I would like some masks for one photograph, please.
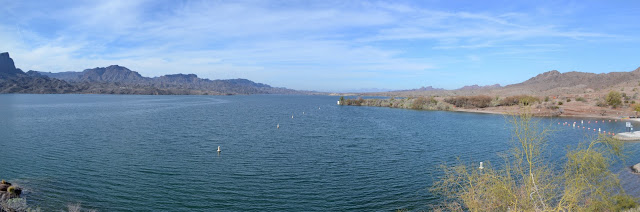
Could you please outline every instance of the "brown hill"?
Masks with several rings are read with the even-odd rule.
[[[597,74],[593,73],[579,72],[574,71],[565,73],[561,73],[555,70],[542,73],[523,82],[502,87],[499,84],[487,86],[472,85],[453,90],[435,89],[419,89],[396,91],[372,93],[363,93],[359,95],[390,96],[458,96],[481,95],[497,96],[528,95],[536,95],[540,96],[549,95],[580,94],[616,87],[626,86],[635,84],[636,86],[640,80],[640,68],[629,72],[614,72]]]
[[[504,91],[511,93],[518,93],[525,92],[543,94],[551,92],[557,93],[562,91],[571,93],[587,89],[599,90],[615,86],[622,83],[633,82],[640,80],[640,68],[630,72],[614,72],[598,74],[572,71],[574,72],[561,73],[555,70],[543,73],[521,83],[505,86]]]

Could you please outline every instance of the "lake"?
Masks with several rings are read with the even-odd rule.
[[[147,96],[125,95],[0,95],[0,178],[20,184],[30,205],[36,205],[47,211],[63,209],[70,203],[81,203],[83,207],[105,211],[390,211],[397,209],[428,209],[430,204],[437,204],[437,198],[427,190],[441,174],[438,167],[445,162],[452,164],[458,157],[465,161],[502,161],[496,154],[509,148],[510,131],[503,115],[348,106],[338,106],[336,96],[296,96],[274,95],[236,96]],[[562,161],[564,152],[581,142],[594,138],[597,133],[557,124],[563,122],[592,121],[588,126],[616,132],[624,131],[624,122],[608,122],[595,124],[595,119],[563,118],[542,118],[540,123],[555,130],[549,138],[550,160]],[[621,170],[625,184],[638,184],[640,178]],[[616,171],[640,161],[640,157],[632,155],[625,164],[615,165]],[[629,150],[636,153],[640,148],[639,143],[628,143]],[[638,188],[631,186],[629,190],[638,193]],[[216,153],[219,145],[222,153]]]

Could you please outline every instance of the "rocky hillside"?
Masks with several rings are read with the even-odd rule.
[[[610,89],[614,87],[637,85],[640,81],[640,68],[629,72],[614,72],[597,74],[593,73],[577,72],[573,72],[561,73],[555,70],[542,73],[523,82],[509,85],[503,87],[498,84],[484,86],[472,85],[453,90],[433,89],[431,86],[418,89],[397,91],[360,94],[361,95],[384,96],[462,96],[477,95],[500,96],[527,95],[540,95],[538,96],[550,95],[554,96],[566,94],[578,94]]]
[[[203,79],[194,74],[174,74],[151,78],[142,76],[138,73],[122,66],[114,65],[89,69],[79,72],[62,72],[58,73],[31,71],[25,73],[16,67],[8,53],[0,53],[0,93],[86,93],[109,94],[138,94],[161,95],[221,95],[244,94],[300,94],[304,92],[283,88],[278,88],[244,79],[215,80]]]
[[[65,72],[61,73],[39,72],[35,72],[38,74],[60,79],[70,82],[91,87],[95,89],[88,88],[93,92],[101,93],[101,90],[108,89],[110,84],[114,84],[114,86],[121,87],[150,88],[169,90],[181,91],[175,94],[183,94],[188,90],[187,94],[206,94],[215,95],[238,94],[296,94],[301,92],[284,88],[275,88],[265,84],[255,82],[245,79],[212,80],[200,78],[194,74],[172,74],[151,78],[141,76],[138,72],[132,71],[125,67],[116,65],[112,65],[107,67],[99,67],[91,69],[87,69],[81,72]],[[96,90],[95,87],[101,87]],[[157,92],[154,90],[153,95]]]
[[[505,89],[524,89],[536,92],[543,92],[558,89],[570,89],[574,88],[579,89],[592,89],[596,90],[614,86],[626,82],[633,81],[637,82],[640,78],[640,68],[630,72],[613,72],[600,74],[580,72],[573,72],[561,73],[555,70],[543,73],[521,83],[506,86]]]
[[[76,87],[62,80],[49,78],[49,77],[38,75],[30,75],[15,67],[14,61],[10,58],[9,54],[5,52],[6,53],[0,53],[0,93],[69,93],[78,91]]]

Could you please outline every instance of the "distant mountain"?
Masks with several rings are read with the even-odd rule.
[[[87,69],[82,72],[64,72],[64,74],[59,74],[44,72],[38,72],[39,74],[61,79],[71,82],[83,84],[94,83],[117,83],[119,87],[125,85],[143,87],[150,87],[164,89],[196,90],[210,94],[291,94],[302,93],[294,90],[283,88],[274,88],[266,84],[258,83],[245,79],[212,80],[199,78],[196,74],[173,74],[150,78],[141,76],[138,72],[132,71],[125,67],[115,65],[105,67],[99,67],[91,69]]]
[[[524,89],[536,92],[542,92],[552,90],[565,89],[583,89],[587,88],[594,89],[602,89],[616,85],[621,83],[640,80],[640,68],[630,72],[614,72],[597,74],[593,73],[578,72],[574,71],[573,72],[561,73],[555,70],[545,72],[520,83],[510,85],[503,87],[507,90]]]
[[[138,73],[130,70],[128,68],[116,65],[112,65],[107,67],[99,67],[91,69],[85,69],[79,77],[80,82],[81,81],[109,82],[123,82],[130,83],[143,81],[146,79]]]
[[[499,84],[489,85],[484,86],[480,86],[476,84],[469,86],[463,86],[463,87],[456,90],[477,90],[492,89],[496,89],[501,88],[503,87]]]
[[[364,93],[381,92],[385,92],[390,91],[393,89],[376,88],[358,88],[360,89],[356,89],[346,90],[342,92],[357,93]]]
[[[278,88],[244,79],[212,80],[199,78],[196,74],[174,74],[151,78],[142,76],[138,73],[122,66],[114,65],[89,69],[79,72],[62,72],[58,73],[31,71],[25,73],[16,68],[8,53],[0,53],[0,93],[89,93],[112,94],[149,94],[153,95],[164,94],[194,94],[217,95],[244,94],[295,94],[310,93],[283,88]]]
[[[5,53],[0,53],[0,77],[10,77],[15,76],[20,74],[24,74],[25,73],[16,68],[14,62],[10,57],[8,52],[3,52]]]
[[[34,72],[31,74],[39,74],[45,76],[47,76],[51,78],[55,78],[67,81],[73,81],[79,79],[82,74],[82,72],[71,72],[73,71],[63,72],[54,73],[48,72],[44,72],[34,71],[32,70],[26,73],[29,74],[29,72]]]
[[[21,70],[15,67],[14,61],[10,58],[9,53],[5,52],[0,54],[0,93],[64,93],[76,91],[76,88],[63,80],[56,79],[52,79],[48,77],[39,75],[31,75],[35,73],[30,71],[30,74],[26,74]]]
[[[431,86],[429,86],[425,87],[423,86],[417,89],[403,90],[399,90],[402,91],[443,91],[446,89],[440,88],[434,88]]]
[[[574,72],[561,73],[555,70],[542,73],[523,82],[504,86],[498,84],[485,86],[474,85],[468,86],[453,90],[449,90],[434,88],[430,86],[417,89],[374,93],[369,93],[366,95],[395,96],[466,96],[475,95],[506,96],[527,94],[528,95],[554,95],[570,93],[583,93],[589,89],[598,90],[610,88],[621,84],[632,85],[637,85],[640,80],[640,68],[629,72],[614,72],[598,74],[572,71]]]

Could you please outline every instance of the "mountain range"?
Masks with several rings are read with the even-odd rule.
[[[122,66],[114,65],[89,69],[79,72],[64,72],[56,73],[35,71],[31,70],[25,73],[20,69],[15,67],[13,59],[6,53],[0,53],[0,93],[84,93],[107,94],[137,94],[160,95],[182,95],[186,94],[203,95],[263,94],[301,94],[305,92],[290,89],[273,87],[245,79],[212,80],[200,78],[194,74],[174,74],[151,78],[142,76],[138,73]]]
[[[318,94],[319,92],[296,91],[291,89],[274,87],[244,79],[211,80],[200,78],[194,74],[174,74],[151,78],[142,76],[138,73],[122,66],[114,65],[106,67],[98,67],[77,72],[63,72],[57,73],[34,71],[24,72],[15,66],[13,59],[6,53],[0,53],[0,93],[85,93],[108,94],[139,94],[162,95],[181,95],[185,94],[204,95],[264,94]],[[506,96],[527,94],[528,95],[555,95],[585,93],[630,85],[638,85],[640,81],[640,68],[629,72],[614,72],[598,74],[572,71],[564,73],[553,70],[539,74],[523,82],[504,86],[498,84],[484,86],[472,85],[453,90],[447,90],[428,86],[410,90],[359,93],[358,95],[400,96],[454,96],[477,95]]]
[[[640,82],[640,68],[627,72],[612,72],[599,74],[573,71],[564,73],[554,70],[539,74],[523,82],[504,86],[498,84],[483,86],[473,85],[451,90],[446,90],[429,86],[416,89],[364,94],[362,95],[383,96],[463,96],[478,95],[501,96],[526,95],[536,95],[540,96],[549,95],[557,95],[586,93],[633,85],[638,85]]]

